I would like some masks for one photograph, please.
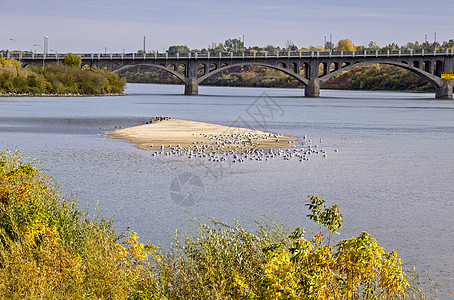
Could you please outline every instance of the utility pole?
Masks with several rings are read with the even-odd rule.
[[[35,44],[33,45],[36,46],[40,47],[43,51],[43,69],[45,65],[45,54],[44,49],[41,45]]]
[[[143,53],[146,54],[146,38],[144,34],[143,41]]]
[[[15,39],[10,38],[11,41],[15,41],[17,43],[19,51],[19,67],[21,64],[21,49],[18,41]]]

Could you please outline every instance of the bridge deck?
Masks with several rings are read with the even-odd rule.
[[[445,50],[426,50],[416,51],[412,50],[406,51],[367,51],[331,52],[327,51],[323,52],[269,52],[265,53],[259,52],[253,53],[249,52],[241,53],[205,53],[191,52],[184,54],[174,53],[176,54],[162,53],[149,53],[145,54],[131,53],[79,53],[82,59],[103,60],[136,60],[140,59],[145,60],[192,59],[219,59],[240,58],[244,59],[291,58],[343,58],[366,57],[413,57],[436,56],[454,56],[454,49],[447,49]],[[0,55],[6,58],[12,58],[26,60],[55,60],[64,59],[66,53],[43,54],[37,53],[0,52]]]

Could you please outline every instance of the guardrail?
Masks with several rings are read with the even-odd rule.
[[[83,59],[100,60],[127,59],[125,60],[154,59],[231,59],[243,58],[251,59],[284,58],[322,58],[331,57],[335,58],[340,57],[373,57],[428,56],[443,55],[450,56],[454,56],[454,49],[448,49],[444,50],[422,50],[374,51],[364,50],[366,51],[338,51],[334,52],[324,51],[301,52],[297,51],[291,52],[248,52],[236,53],[232,52],[226,53],[222,52],[216,53],[201,53],[197,52],[181,53],[148,53],[144,54],[136,53],[81,53],[77,54]],[[58,61],[64,59],[66,53],[50,54],[7,52],[0,52],[0,55],[7,59],[12,58],[26,60],[54,60]]]

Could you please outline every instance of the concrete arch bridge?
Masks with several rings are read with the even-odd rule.
[[[82,64],[104,68],[117,73],[130,68],[136,68],[140,66],[147,66],[159,68],[171,73],[181,80],[185,85],[185,95],[198,95],[198,85],[208,78],[220,72],[239,66],[262,66],[278,70],[293,77],[305,85],[305,96],[317,98],[320,94],[320,85],[340,73],[360,65],[375,63],[392,65],[404,68],[415,73],[431,82],[436,88],[435,97],[452,99],[454,79],[441,79],[442,72],[453,72],[454,56],[454,49],[426,51],[382,51],[342,52],[287,52],[265,53],[222,53],[212,54],[190,53],[183,55],[177,54],[159,53],[139,55],[134,53],[130,54],[79,54],[82,58]],[[65,54],[44,55],[31,54],[20,56],[23,64],[43,65],[47,62],[64,59]]]

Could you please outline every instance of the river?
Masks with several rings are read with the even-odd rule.
[[[414,93],[322,90],[320,98],[303,98],[303,90],[250,88],[200,87],[199,96],[183,96],[183,86],[139,84],[128,84],[126,97],[70,97],[44,98],[24,97],[0,98],[0,145],[2,150],[18,148],[24,156],[36,157],[39,162],[61,184],[64,194],[77,194],[80,207],[99,205],[99,213],[104,216],[115,216],[115,226],[119,231],[129,226],[140,235],[140,241],[168,245],[176,229],[183,231],[192,227],[194,217],[206,223],[212,218],[230,223],[236,219],[248,229],[255,230],[253,220],[263,221],[267,217],[290,228],[305,227],[309,236],[316,228],[306,216],[307,194],[320,195],[330,203],[336,203],[345,217],[339,238],[348,238],[366,230],[388,250],[395,249],[407,267],[415,266],[424,278],[424,270],[437,284],[441,299],[453,296],[454,284],[454,100],[435,100],[432,93]],[[102,134],[106,130],[143,124],[155,116],[160,116],[255,128],[302,138],[306,136],[328,152],[328,158],[317,156],[305,163],[294,160],[248,161],[241,164],[216,163],[173,156],[152,156],[152,152],[137,149],[126,141],[109,139]],[[175,193],[192,193],[196,196],[194,205],[182,205],[174,198]],[[178,190],[178,183],[188,177],[197,179],[195,185]]]

